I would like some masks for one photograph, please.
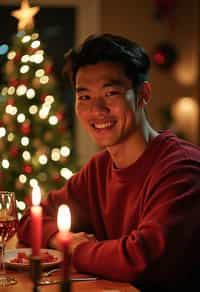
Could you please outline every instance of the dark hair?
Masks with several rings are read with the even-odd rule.
[[[84,66],[89,65],[95,64],[104,61],[108,61],[123,64],[126,76],[133,82],[133,86],[137,89],[140,84],[148,79],[148,73],[150,66],[150,60],[143,48],[139,46],[136,42],[133,42],[123,37],[109,34],[96,35],[98,36],[93,35],[87,38],[82,45],[77,51],[71,50],[66,56],[66,62],[69,63],[69,55],[71,59],[72,71],[71,79],[74,85],[75,83],[75,79],[78,69]]]

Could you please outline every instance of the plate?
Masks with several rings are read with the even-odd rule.
[[[25,269],[31,268],[30,267],[30,263],[22,263],[12,262],[18,255],[20,253],[25,253],[28,258],[31,254],[33,249],[29,248],[20,248],[18,249],[14,249],[6,250],[4,259],[6,266],[14,268]],[[42,262],[41,265],[42,268],[47,268],[52,267],[57,265],[61,262],[62,258],[62,253],[59,251],[52,249],[41,249],[41,253],[45,253],[48,252],[48,253],[56,258],[54,261],[48,262]]]

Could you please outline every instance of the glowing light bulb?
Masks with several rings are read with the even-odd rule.
[[[38,182],[37,179],[33,178],[29,180],[31,181],[29,182],[31,187],[33,188],[37,186],[38,186]]]
[[[8,88],[8,92],[6,92],[10,95],[13,95],[15,92],[15,88],[16,87],[12,86]]]
[[[29,113],[33,115],[37,113],[38,109],[39,108],[35,105],[33,105],[29,107]]]
[[[31,36],[29,35],[25,35],[22,39],[22,43],[26,43],[30,41],[31,40]]]
[[[5,136],[6,134],[6,129],[4,127],[0,127],[0,138]]]
[[[67,157],[70,155],[70,148],[66,146],[62,146],[60,152],[62,156]]]
[[[27,179],[26,175],[22,174],[21,175],[20,173],[19,178],[20,183],[24,184],[25,182],[26,184]]]
[[[20,85],[17,87],[16,94],[19,96],[21,96],[25,94],[27,90],[27,87],[24,85]]]
[[[32,39],[33,40],[34,40],[38,39],[39,35],[38,33],[33,33],[31,37]]]
[[[59,161],[60,159],[60,150],[58,148],[54,148],[53,150],[52,148],[51,155],[51,159],[54,161]]]
[[[43,84],[47,84],[49,81],[49,77],[45,75],[40,78],[40,83]]]
[[[27,63],[30,59],[30,56],[26,54],[27,55],[23,55],[21,58],[21,62],[23,63]]]
[[[2,167],[6,169],[8,169],[10,165],[9,161],[7,159],[3,159],[2,162]]]
[[[39,156],[39,160],[38,158],[40,164],[45,165],[48,161],[47,156],[44,154],[43,154]]]
[[[40,41],[38,40],[36,40],[32,42],[31,47],[34,48],[38,48],[40,45]]]
[[[17,120],[19,123],[23,123],[24,122],[26,118],[24,114],[22,113],[20,113],[19,115],[18,113]]]
[[[33,99],[35,97],[35,93],[36,94],[34,89],[31,88],[27,90],[26,95],[28,99]]]
[[[39,78],[43,76],[45,73],[46,72],[42,69],[38,69],[37,71],[36,69],[35,76]]]
[[[23,146],[27,146],[29,143],[29,138],[27,137],[22,137],[21,139],[21,143]]]
[[[58,118],[54,115],[53,115],[49,117],[49,124],[54,125],[56,125],[58,122]]]
[[[30,68],[29,65],[24,65],[20,67],[20,73],[24,74],[28,72]]]
[[[12,132],[8,134],[8,141],[11,142],[13,141],[15,137],[14,132],[13,134]]]
[[[23,152],[22,155],[22,156],[25,161],[29,161],[31,159],[31,155],[29,151],[28,152],[27,150]]]
[[[16,56],[16,52],[14,51],[10,51],[7,56],[7,57],[9,60],[13,60]]]
[[[66,180],[70,178],[73,174],[73,172],[67,168],[62,168],[60,172],[61,176],[65,178]]]

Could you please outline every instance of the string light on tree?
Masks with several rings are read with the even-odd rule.
[[[11,14],[19,20],[17,35],[13,36],[13,41],[9,50],[6,55],[7,61],[2,69],[5,80],[0,88],[1,100],[0,115],[2,118],[0,122],[0,176],[4,178],[0,180],[0,188],[5,189],[12,189],[16,192],[18,201],[28,201],[27,195],[30,195],[32,191],[32,182],[35,181],[40,185],[42,194],[43,195],[47,194],[49,190],[63,186],[65,180],[71,176],[76,169],[71,150],[71,136],[66,123],[66,107],[61,98],[60,93],[53,71],[53,64],[46,54],[41,42],[39,33],[34,31],[34,16],[39,11],[39,7],[30,7],[28,1],[22,1],[21,8]],[[68,169],[68,176],[63,169]],[[62,133],[59,131],[62,127]]]

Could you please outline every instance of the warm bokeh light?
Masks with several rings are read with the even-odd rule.
[[[175,121],[175,124],[176,130],[180,131],[185,134],[186,137],[191,141],[195,143],[197,142],[198,129],[199,109],[197,100],[191,97],[183,97],[179,99],[172,106],[172,114]]]

